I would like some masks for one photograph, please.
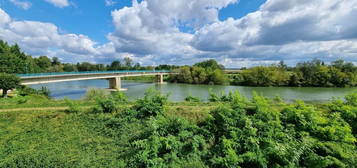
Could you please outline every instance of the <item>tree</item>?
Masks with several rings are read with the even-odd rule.
[[[5,73],[0,73],[0,89],[4,90],[3,91],[3,95],[1,96],[6,97],[7,95],[7,91],[11,89],[13,89],[19,86],[20,82],[20,78],[14,75]]]
[[[212,59],[205,61],[194,64],[194,66],[196,66],[200,67],[205,68],[205,69],[210,68],[214,70],[216,69],[220,69],[223,70],[224,68],[224,66],[217,63],[217,61],[213,59]]]
[[[61,63],[58,57],[53,57],[52,60],[52,65],[60,65]]]
[[[128,70],[129,69],[131,68],[133,64],[133,60],[131,58],[127,57],[125,57],[124,60],[124,64]]]
[[[41,56],[37,58],[35,58],[35,60],[36,64],[43,70],[41,71],[46,71],[48,67],[49,68],[52,64],[51,59],[50,59],[46,56]]]
[[[110,66],[109,69],[112,70],[121,70],[122,69],[122,65],[120,61],[118,60],[114,61],[113,61]]]

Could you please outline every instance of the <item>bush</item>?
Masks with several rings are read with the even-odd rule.
[[[147,118],[153,116],[163,115],[164,113],[164,105],[167,103],[168,95],[162,96],[159,91],[156,91],[156,90],[152,88],[147,91],[146,92],[144,98],[140,99],[137,100],[133,108],[138,112],[138,117],[141,118]]]
[[[70,100],[66,98],[64,100],[68,107],[69,108],[65,110],[65,112],[70,113],[79,113],[80,111],[80,107],[74,100]]]
[[[117,111],[117,102],[112,98],[107,98],[105,99],[98,99],[97,102],[97,106],[95,106],[92,110],[93,113],[112,113]]]
[[[116,102],[120,103],[124,103],[128,102],[128,99],[124,92],[116,91],[118,92],[113,92],[111,96]]]

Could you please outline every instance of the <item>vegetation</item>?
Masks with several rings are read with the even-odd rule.
[[[282,62],[279,64],[274,64],[270,66],[260,66],[242,70],[238,74],[234,75],[229,75],[232,81],[231,83],[235,85],[254,86],[291,86],[298,87],[302,86],[304,87],[308,86],[317,87],[353,87],[357,86],[357,67],[352,64],[354,63],[345,62],[342,60],[338,60],[331,63],[331,65],[327,65],[323,62],[319,60],[314,60],[296,64],[296,67],[288,67]]]
[[[75,64],[65,63],[61,63],[60,59],[56,57],[50,58],[46,56],[42,56],[34,58],[28,55],[21,51],[20,47],[16,44],[12,46],[5,42],[0,39],[0,72],[3,72],[11,74],[15,73],[20,74],[30,73],[49,72],[65,72],[88,71],[95,71],[118,70],[150,70],[155,69],[151,66],[143,67],[138,63],[134,63],[133,60],[127,57],[122,60],[117,60],[113,61],[110,65],[100,64],[93,64],[88,62],[84,62]]]
[[[188,66],[184,66],[180,68],[175,71],[177,74],[173,75],[171,75],[169,80],[172,82],[177,83],[201,84],[211,84],[220,85],[227,84],[228,80],[225,75],[223,71],[224,67],[223,66],[218,64],[215,60],[208,60],[206,61],[200,62],[193,65],[192,67]]]
[[[0,167],[22,167],[30,165],[34,167],[320,167],[354,167],[357,163],[356,137],[357,93],[352,93],[346,96],[344,100],[334,100],[324,105],[312,105],[299,101],[290,104],[275,100],[271,100],[256,94],[249,100],[237,92],[217,95],[211,93],[211,102],[189,102],[171,103],[167,101],[167,95],[162,95],[153,89],[146,93],[144,97],[134,102],[129,102],[122,93],[109,95],[91,100],[47,100],[48,106],[66,106],[68,110],[47,110],[9,111],[0,111]],[[10,110],[20,97],[5,99],[0,99],[0,103],[4,104],[3,110]],[[30,105],[37,102],[24,102],[21,106]],[[84,108],[93,103],[93,108]]]
[[[20,80],[17,76],[9,74],[4,73],[0,73],[0,90],[2,90],[2,96],[4,97],[8,96],[7,95],[8,90],[14,89],[18,87],[19,87],[20,81]]]

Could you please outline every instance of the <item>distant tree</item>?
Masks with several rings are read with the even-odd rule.
[[[120,61],[118,60],[114,61],[113,61],[110,66],[109,69],[112,70],[121,70],[122,69],[122,65]]]
[[[6,97],[7,95],[7,91],[15,88],[19,86],[20,82],[20,78],[17,77],[17,76],[10,74],[4,73],[0,73],[0,89],[2,89],[3,93],[3,95],[1,96]]]
[[[217,60],[212,59],[205,61],[204,61],[194,64],[194,66],[196,66],[204,68],[219,69],[223,70],[224,68],[224,66],[217,63],[219,62],[215,61]]]
[[[46,56],[41,56],[37,58],[35,58],[35,63],[43,70],[41,71],[46,71],[46,69],[48,69],[52,64],[51,59],[50,59]]]
[[[63,64],[63,70],[66,72],[74,72],[78,71],[77,66],[72,64]]]
[[[130,69],[133,65],[133,60],[131,58],[127,57],[125,57],[124,60],[124,64],[127,69]]]
[[[52,59],[52,63],[53,67],[55,65],[60,65],[61,63],[58,57],[53,57]]]

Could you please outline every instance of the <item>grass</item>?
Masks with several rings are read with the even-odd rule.
[[[76,101],[81,109],[81,113],[66,113],[63,108],[56,109],[55,107],[66,107],[68,106],[64,100],[49,100],[43,97],[33,96],[25,97],[29,101],[19,103],[20,98],[16,98],[0,99],[0,167],[41,167],[121,167],[122,163],[119,156],[125,148],[125,144],[129,141],[131,135],[137,134],[142,130],[139,124],[134,126],[129,125],[125,127],[131,134],[125,135],[115,135],[115,131],[108,129],[106,124],[111,123],[111,119],[114,114],[89,114],[90,108],[94,103],[81,100]],[[216,105],[208,103],[202,108],[196,103],[169,103],[167,106],[167,115],[174,117],[182,117],[187,119],[192,122],[198,122],[209,116],[209,110]],[[133,106],[132,103],[118,105],[122,108]],[[48,111],[49,106],[52,110]]]

